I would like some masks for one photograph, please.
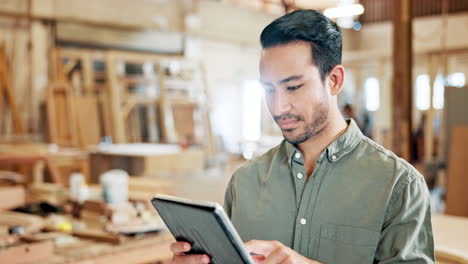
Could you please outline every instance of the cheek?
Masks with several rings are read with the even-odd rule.
[[[294,101],[293,106],[296,112],[302,116],[306,122],[310,122],[316,111],[323,105],[326,98],[323,93],[316,90],[308,91],[303,93],[297,96]]]

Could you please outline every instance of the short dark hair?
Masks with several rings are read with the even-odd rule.
[[[279,45],[287,44],[297,41],[304,41],[311,44],[312,54],[312,63],[318,67],[321,75],[322,81],[324,81],[326,77],[335,66],[341,64],[342,56],[342,34],[340,28],[332,21],[319,12],[312,10],[298,10],[285,15],[275,20],[263,29],[260,37],[260,41],[263,49]]]

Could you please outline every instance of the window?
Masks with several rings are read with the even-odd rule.
[[[451,74],[450,75],[449,73],[447,83],[448,81],[448,86],[461,87],[465,86],[465,74],[461,72],[456,72]]]
[[[443,109],[444,105],[444,79],[442,74],[438,74],[436,77],[436,79],[434,81],[434,92],[432,100],[434,109]]]
[[[425,74],[421,75],[418,75],[416,79],[414,102],[418,110],[425,110],[429,109],[430,105],[430,79],[429,75]]]
[[[259,140],[261,133],[261,105],[263,93],[263,89],[260,83],[257,81],[249,80],[251,81],[245,81],[243,86],[242,109],[242,135],[244,140],[251,141],[255,141]]]
[[[430,105],[430,78],[428,74],[417,75],[416,81],[415,92],[415,96],[414,101],[418,110],[425,110],[429,109]],[[433,85],[433,89],[432,102],[434,109],[438,110],[443,109],[444,105],[444,97],[445,83],[444,78],[442,74],[438,74],[435,79]],[[456,73],[449,74],[447,80],[447,86],[462,87],[465,85],[465,77],[464,73],[458,72],[454,72]]]
[[[379,109],[380,105],[380,85],[378,79],[371,77],[366,80],[364,85],[365,93],[365,104],[368,111],[375,111]]]

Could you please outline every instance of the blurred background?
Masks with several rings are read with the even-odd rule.
[[[365,135],[412,163],[425,177],[431,196],[437,255],[441,263],[468,263],[468,174],[468,92],[466,81],[468,70],[468,0],[139,0],[1,0],[0,5],[0,187],[0,238],[0,263],[20,263],[12,248],[21,247],[25,261],[50,260],[42,263],[60,263],[85,259],[103,263],[154,263],[166,261],[171,256],[167,251],[170,236],[154,232],[164,228],[148,201],[158,192],[222,203],[226,185],[237,167],[280,143],[282,135],[267,111],[259,81],[258,63],[261,50],[259,39],[261,30],[276,18],[297,9],[316,9],[337,22],[343,33],[343,61],[346,77],[339,104],[344,116],[354,118]]]

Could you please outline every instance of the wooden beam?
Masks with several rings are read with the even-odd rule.
[[[435,110],[433,104],[434,84],[438,71],[438,59],[436,55],[430,55],[427,59],[427,65],[430,83],[429,96],[430,100],[429,101],[429,108],[426,113],[426,121],[424,131],[424,161],[428,162],[432,161],[433,157],[434,147],[434,137],[433,124],[435,117]]]
[[[125,128],[124,120],[122,114],[122,99],[121,92],[119,88],[117,71],[116,70],[117,65],[116,64],[117,62],[113,53],[109,52],[106,57],[105,64],[106,62],[106,69],[107,89],[106,93],[108,96],[108,100],[111,117],[112,123],[112,127],[113,143],[126,143]]]
[[[94,82],[95,84],[93,66],[93,61],[90,54],[88,53],[83,52],[82,54],[82,58],[81,63],[83,75],[84,89],[82,89],[88,93],[92,93],[94,89]]]
[[[25,134],[26,132],[23,122],[21,118],[21,115],[16,103],[16,97],[12,86],[11,73],[5,52],[3,47],[0,47],[0,82],[4,82],[0,86],[1,90],[0,91],[1,94],[3,92],[6,99],[10,108],[13,124],[13,130],[15,134]]]
[[[76,65],[77,63],[77,61],[73,59],[71,59],[65,63],[62,68],[62,72],[63,71],[65,75],[68,75]]]
[[[71,86],[67,83],[62,81],[58,81],[50,84],[47,89],[47,111],[49,135],[50,142],[63,146],[78,146],[76,115],[74,103],[74,99]]]
[[[412,161],[411,152],[411,148],[412,142],[411,138],[412,118],[412,33],[411,0],[397,0],[392,2],[394,6],[393,31],[393,98],[393,115],[392,120],[393,136],[392,141],[393,151],[399,156],[409,161]]]

